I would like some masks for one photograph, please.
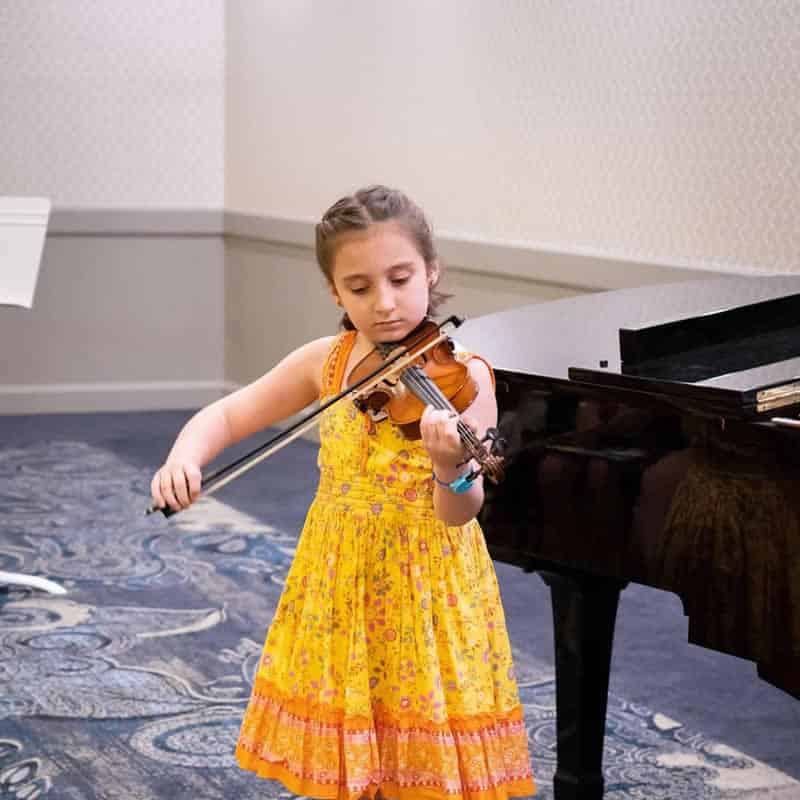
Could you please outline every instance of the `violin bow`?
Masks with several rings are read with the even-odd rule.
[[[264,443],[229,464],[224,466],[201,480],[201,494],[208,497],[293,441],[316,424],[321,414],[333,405],[350,396],[355,397],[361,392],[368,391],[394,372],[402,370],[421,355],[441,342],[447,336],[440,330],[447,324],[459,325],[464,321],[456,316],[450,316],[438,326],[439,335],[423,346],[410,353],[407,347],[398,344],[398,352],[390,356],[384,363],[332,398]],[[145,516],[159,511],[167,518],[179,512],[169,506],[159,507],[153,504],[145,510]]]

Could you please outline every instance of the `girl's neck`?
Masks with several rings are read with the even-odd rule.
[[[363,356],[370,352],[375,348],[375,344],[365,335],[361,331],[356,331],[356,337],[352,352],[355,354]]]
[[[373,342],[364,334],[359,331],[356,331],[356,339],[352,349],[353,354],[360,358],[371,352],[378,346],[377,343]]]

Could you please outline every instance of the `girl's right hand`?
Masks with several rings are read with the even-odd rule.
[[[151,493],[154,505],[159,508],[169,507],[176,511],[187,509],[201,494],[201,470],[196,464],[177,461],[167,461],[155,474],[151,482]]]

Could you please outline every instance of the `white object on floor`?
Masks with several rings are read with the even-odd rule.
[[[53,581],[44,578],[22,574],[5,572],[0,571],[0,586],[5,585],[18,585],[41,590],[53,594],[67,594],[66,589]]]

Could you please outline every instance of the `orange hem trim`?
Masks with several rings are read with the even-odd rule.
[[[260,778],[280,781],[291,792],[298,795],[305,795],[322,800],[359,800],[366,795],[373,800],[378,789],[388,798],[395,800],[505,800],[512,797],[528,797],[536,794],[536,785],[532,777],[509,781],[491,789],[474,791],[467,793],[448,793],[442,790],[427,786],[402,786],[392,781],[383,781],[379,784],[371,783],[364,788],[349,790],[336,784],[322,784],[295,774],[288,769],[281,763],[269,762],[237,745],[236,756],[240,768],[254,773]]]

